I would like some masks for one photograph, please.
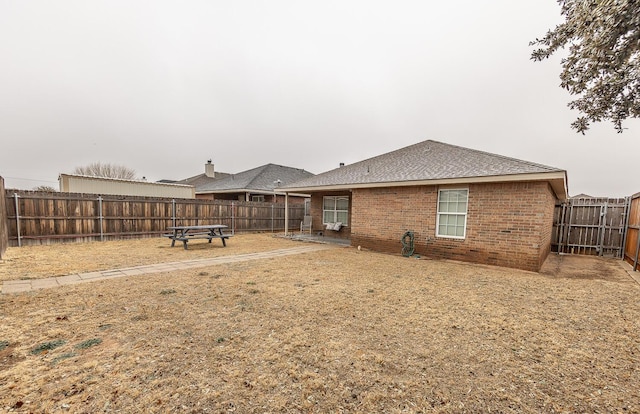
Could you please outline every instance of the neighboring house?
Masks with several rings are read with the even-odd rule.
[[[118,179],[69,174],[59,174],[59,184],[61,192],[93,194],[108,195],[123,195],[168,198],[195,198],[195,190],[194,186],[168,183],[158,183],[135,180]]]
[[[203,199],[213,199],[266,202],[284,202],[285,193],[281,191],[280,187],[294,182],[313,177],[313,174],[301,169],[271,164],[268,164],[235,174],[229,174],[225,177],[196,186],[196,198]],[[291,193],[289,202],[302,203],[308,194]]]
[[[223,179],[231,175],[229,173],[219,172],[215,171],[215,167],[211,160],[208,160],[205,166],[205,172],[182,180],[177,181],[169,180],[161,180],[158,182],[169,182],[173,183],[189,185],[193,185],[196,189],[196,194],[198,188],[215,181]]]
[[[351,245],[398,254],[402,248],[401,240],[406,231],[413,231],[415,253],[426,257],[458,260],[538,271],[550,251],[555,201],[567,199],[567,176],[564,170],[475,150],[429,140],[376,157],[329,171],[284,187],[282,191],[311,193],[311,213],[314,232],[322,232],[326,236],[350,238]]]

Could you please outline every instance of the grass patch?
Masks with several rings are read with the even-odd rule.
[[[0,351],[3,350],[9,346],[9,342],[4,340],[2,341],[0,341]]]
[[[160,291],[161,296],[162,295],[175,294],[176,292],[176,290],[174,289],[164,289]]]
[[[55,364],[63,360],[75,357],[77,354],[73,352],[67,352],[69,353],[65,353],[57,357],[52,360],[52,364]]]
[[[74,349],[86,349],[99,344],[103,341],[99,338],[94,338],[82,342],[76,345]]]
[[[43,343],[31,350],[31,354],[35,355],[52,350],[61,346],[65,344],[67,342],[63,340],[53,340],[55,341],[51,341]]]

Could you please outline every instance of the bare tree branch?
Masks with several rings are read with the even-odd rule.
[[[96,162],[86,166],[74,168],[74,174],[89,176],[124,179],[135,179],[136,174],[135,170],[129,168],[124,166],[106,163]]]

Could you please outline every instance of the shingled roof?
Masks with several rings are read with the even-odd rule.
[[[538,180],[548,180],[559,198],[563,199],[567,198],[566,179],[566,171],[557,168],[430,140],[427,140],[401,149],[332,170],[282,187],[287,191],[320,191],[334,189],[346,189],[368,187],[453,184],[459,183]]]
[[[267,164],[236,174],[230,174],[226,177],[203,185],[196,188],[196,193],[199,194],[240,191],[263,192],[272,192],[282,186],[311,177],[314,175],[306,170],[273,164]]]

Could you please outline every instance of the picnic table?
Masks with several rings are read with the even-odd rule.
[[[226,239],[227,239],[233,236],[229,234],[224,234],[223,229],[228,227],[225,225],[216,224],[218,225],[206,225],[184,226],[175,226],[167,227],[172,233],[162,235],[171,239],[172,240],[171,247],[175,245],[176,240],[183,242],[184,249],[186,250],[188,241],[194,239],[208,239],[210,244],[213,238],[220,238],[224,247],[226,247]]]

